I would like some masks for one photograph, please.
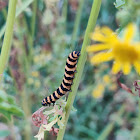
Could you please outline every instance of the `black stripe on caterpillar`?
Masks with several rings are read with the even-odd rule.
[[[73,81],[76,70],[77,59],[79,58],[80,54],[80,52],[78,51],[72,51],[74,52],[70,53],[67,59],[65,69],[64,77],[62,82],[58,89],[55,91],[49,96],[48,96],[42,100],[42,105],[45,106],[50,105],[52,103],[54,104],[56,101],[57,100],[61,97],[66,94],[66,92],[70,91],[71,90],[71,86],[73,83]]]

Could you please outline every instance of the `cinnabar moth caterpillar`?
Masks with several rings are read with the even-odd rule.
[[[42,100],[42,105],[45,106],[50,105],[52,103],[54,104],[56,100],[57,100],[62,96],[66,94],[66,92],[70,91],[71,90],[71,86],[73,83],[74,76],[76,71],[76,66],[78,57],[80,56],[80,52],[78,51],[72,51],[74,52],[70,53],[67,59],[65,69],[64,77],[62,82],[58,89],[51,94],[51,95],[47,97]]]

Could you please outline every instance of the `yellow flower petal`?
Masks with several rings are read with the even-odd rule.
[[[102,34],[98,32],[95,32],[90,35],[91,39],[95,40],[96,41],[102,42],[106,42],[106,37]]]
[[[87,51],[90,52],[94,52],[108,49],[111,47],[109,45],[101,44],[94,44],[96,45],[92,45],[87,48]]]
[[[102,27],[101,30],[101,32],[106,35],[109,36],[113,34],[113,31],[109,28],[105,26],[106,27]]]
[[[111,29],[107,27],[103,27],[102,29],[101,27],[101,32],[105,35],[106,39],[106,41],[111,42],[109,43],[113,43],[118,42],[118,40],[117,36]],[[107,40],[107,38],[108,38],[108,39]]]
[[[125,75],[126,73],[126,75],[130,73],[131,67],[130,63],[124,63],[122,66],[122,70]]]
[[[124,37],[124,41],[129,42],[130,42],[133,37],[135,32],[135,28],[134,24],[130,23],[132,24],[128,24],[126,28]]]
[[[136,61],[135,63],[134,61],[134,66],[136,70],[138,73],[139,75],[140,73],[140,63]]]
[[[118,73],[121,69],[121,62],[117,61],[115,62],[114,63],[112,68],[112,72],[115,74]]]
[[[91,63],[95,63],[95,64],[103,62],[108,61],[112,59],[113,59],[112,53],[110,52],[101,52],[92,57],[91,62]]]

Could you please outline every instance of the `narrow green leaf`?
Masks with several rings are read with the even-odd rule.
[[[4,92],[6,91],[0,90],[0,102],[8,102],[10,104],[16,104],[15,101],[15,99],[10,95],[8,95]]]
[[[20,117],[24,116],[24,112],[23,114],[22,108],[21,110],[18,106],[9,104],[5,102],[1,102],[3,103],[0,103],[0,112],[3,114],[9,119],[11,115],[15,115],[19,117]]]
[[[9,104],[15,104],[16,106],[16,103],[14,97],[10,95],[8,95],[8,99],[7,100]]]
[[[17,9],[16,13],[16,17],[18,17],[30,4],[34,1],[32,0],[27,0],[23,2],[21,7]]]
[[[7,96],[6,93],[2,90],[0,90],[0,102],[6,101],[7,100]]]
[[[115,123],[119,120],[115,120],[111,122],[103,129],[103,131],[102,132],[97,139],[98,140],[105,140],[111,132],[113,129],[115,125]],[[117,111],[117,115],[120,116],[117,118],[120,118],[123,114],[125,110],[125,105],[122,105],[118,112]]]
[[[24,116],[24,112],[22,111],[23,110],[16,106],[11,106],[11,113],[12,113],[17,116],[20,117]]]
[[[34,1],[32,0],[27,0],[23,2],[22,6],[17,9],[16,12],[16,17],[18,17],[30,4]],[[6,24],[4,25],[3,26],[0,31],[0,39],[2,37],[4,33],[6,28]]]
[[[6,92],[2,90],[0,90],[0,113],[1,113],[6,116],[9,120],[11,119],[11,115],[15,115],[19,117],[22,117],[24,114],[21,108],[17,107],[19,106],[17,105],[16,104],[14,97],[10,95],[6,94]]]
[[[11,121],[11,114],[10,114],[4,110],[0,109],[0,113],[4,115],[7,119]]]

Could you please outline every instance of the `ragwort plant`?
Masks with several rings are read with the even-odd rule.
[[[56,83],[61,81],[55,79],[61,79],[59,74],[54,79],[54,74],[61,70],[65,63],[63,59],[65,56],[65,50],[69,51],[66,46],[70,44],[73,49],[77,42],[78,36],[77,34],[80,22],[80,18],[82,14],[82,8],[84,4],[83,0],[80,1],[79,7],[75,22],[72,39],[69,44],[65,43],[65,39],[64,35],[66,31],[67,12],[68,1],[64,1],[64,5],[61,19],[57,14],[53,17],[57,19],[55,22],[57,29],[56,30],[51,27],[46,29],[40,29],[42,34],[38,32],[38,37],[42,39],[40,36],[44,35],[48,40],[48,46],[44,45],[42,51],[35,43],[35,31],[38,30],[36,23],[36,15],[41,15],[41,8],[44,10],[42,5],[37,6],[37,0],[28,0],[22,3],[22,8],[17,7],[16,17],[19,17],[16,21],[15,36],[13,44],[14,47],[11,51],[11,60],[8,69],[14,81],[14,86],[10,83],[15,88],[14,92],[19,93],[15,96],[19,97],[17,103],[23,107],[23,112],[16,104],[13,97],[10,96],[2,90],[0,92],[0,109],[3,115],[7,116],[9,126],[12,133],[12,138],[15,139],[15,133],[13,130],[16,118],[12,117],[15,116],[22,117],[24,113],[24,120],[20,121],[25,124],[22,129],[24,133],[22,135],[26,140],[31,139],[31,131],[35,132],[32,129],[30,120],[31,112],[35,110],[33,107],[39,108],[37,107],[40,106],[40,101],[36,101],[36,97],[42,98],[41,92],[46,93],[46,89],[44,88],[47,84],[47,88],[51,85],[52,90],[56,88]],[[71,125],[76,136],[82,138],[76,133],[84,134],[87,139],[94,139],[103,140],[109,137],[114,131],[115,126],[121,126],[120,121],[124,112],[128,115],[125,116],[130,117],[129,113],[125,112],[126,107],[125,102],[114,114],[110,115],[111,120],[109,124],[105,127],[100,126],[99,120],[104,123],[104,120],[107,120],[107,116],[111,111],[107,110],[108,114],[105,111],[108,106],[115,105],[113,104],[106,104],[102,112],[99,105],[102,105],[101,101],[104,97],[105,87],[107,84],[108,80],[107,76],[100,79],[102,71],[102,77],[105,71],[109,72],[109,67],[106,63],[102,69],[100,64],[100,70],[96,71],[96,79],[99,82],[93,85],[88,85],[83,91],[79,91],[79,95],[85,98],[80,100],[85,102],[84,108],[85,112],[81,112],[79,116],[76,116],[79,121],[76,125],[72,126],[72,121],[76,123],[76,118],[72,118]],[[63,139],[66,127],[69,128],[68,123],[67,123],[71,109],[74,111],[72,107],[82,73],[87,54],[86,53],[86,48],[90,42],[89,34],[93,31],[101,2],[96,0],[95,0],[91,12],[85,35],[80,58],[78,65],[76,77],[72,89],[72,93],[70,93],[67,103],[60,99],[53,108],[50,107],[42,108],[33,114],[33,121],[36,126],[41,128],[40,129],[36,138],[44,138],[44,131],[51,131],[50,132],[54,135],[58,134],[57,139]],[[112,47],[105,49],[103,45],[105,44],[102,39],[102,48],[94,46],[93,50],[98,52],[92,57],[96,57],[96,62],[103,61],[103,59],[97,57],[99,49],[102,49],[99,51],[110,51]],[[139,113],[131,134],[139,139],[139,119],[140,115]],[[1,71],[0,76],[5,78],[5,72],[4,74],[1,66],[6,65],[9,55],[8,53],[4,54],[4,50],[0,53],[3,55],[4,61],[1,61],[0,67]],[[137,5],[134,4],[135,8],[128,3],[129,7],[127,10],[133,11],[129,20],[134,19],[138,22],[137,17],[133,12],[138,12]],[[123,70],[126,75],[132,70],[131,67],[134,63],[130,63],[121,70]],[[5,41],[6,45],[3,44],[2,48],[9,48],[5,51],[10,52],[9,41]],[[88,127],[88,123],[85,121],[85,126],[82,125],[83,121],[87,119],[92,122],[92,126]],[[15,12],[8,12],[14,16],[7,16],[13,19],[10,25],[12,26]],[[92,96],[98,100],[93,100],[89,99],[89,93],[92,93]],[[5,25],[0,32],[0,36],[1,38],[5,30]],[[103,127],[103,132],[96,130],[95,125],[99,125],[100,131]],[[96,37],[105,30],[100,30],[100,32],[95,31]],[[115,74],[122,68],[115,66]],[[122,26],[123,18],[117,18],[120,22]],[[6,20],[6,10],[3,10],[3,14]],[[137,82],[135,85],[137,90],[139,90],[139,86]],[[66,138],[76,138],[65,134]],[[18,16],[25,10],[24,16]],[[117,39],[118,43],[121,44],[119,38],[114,35]],[[97,112],[93,114],[93,108],[96,108]],[[58,125],[60,129],[54,127],[54,123]],[[27,17],[31,17],[30,23],[28,22]],[[109,41],[108,43],[109,47],[113,42]],[[32,3],[31,8],[25,9]],[[14,5],[12,10],[15,10],[16,5]],[[48,19],[48,15],[42,19]],[[42,118],[42,120],[34,120],[34,119]],[[38,20],[39,24],[44,21]],[[107,57],[103,57],[105,58],[110,60],[111,58]],[[137,48],[133,49],[138,53]],[[55,57],[53,61],[48,61]],[[54,70],[54,67],[58,67],[59,68]],[[90,119],[93,115],[94,120]],[[45,133],[45,140],[47,136],[46,132]],[[40,10],[37,14],[37,8]],[[10,35],[11,31],[6,33]],[[54,8],[50,7],[50,11]],[[132,18],[134,14],[136,18]],[[61,63],[57,61],[61,59]],[[140,71],[138,67],[136,71]],[[109,88],[113,88],[112,84]],[[115,54],[112,58],[111,59],[115,58]],[[6,39],[6,34],[5,35],[4,40]],[[128,48],[130,46],[126,43]],[[49,62],[47,64],[44,60]],[[9,35],[8,40],[11,38]],[[54,55],[51,54],[52,50]],[[85,76],[84,72],[82,77]],[[12,3],[12,0],[8,4]],[[32,8],[32,15],[31,15],[31,10]],[[89,103],[87,106],[87,100]],[[98,115],[98,121],[96,120]],[[55,30],[53,33],[52,29]],[[95,41],[96,39],[92,36]],[[48,76],[50,73],[51,77]],[[124,6],[120,8],[124,8]],[[109,29],[105,31],[111,30]],[[130,30],[126,30],[126,32]]]
[[[62,125],[60,128],[60,122],[59,124],[58,120],[60,121],[59,117],[54,115],[53,116],[53,121],[48,124],[48,120],[47,122],[45,121],[46,122],[42,121],[47,118],[49,119],[50,118],[44,115],[46,115],[45,111],[44,113],[41,112],[45,109],[40,108],[37,112],[34,113],[32,117],[33,119],[34,124],[37,126],[39,126],[40,123],[41,125],[39,132],[36,137],[39,139],[43,139],[44,135],[44,131],[49,130],[49,131],[53,131],[53,133],[57,133],[56,132],[55,128],[51,127],[57,122],[58,124],[60,129],[57,137],[58,140],[62,140],[64,136],[65,131],[67,122],[69,117],[70,111],[72,107],[76,94],[80,80],[86,60],[87,55],[86,50],[86,45],[87,47],[90,42],[90,40],[89,36],[90,32],[94,29],[98,15],[101,4],[101,0],[95,0],[93,3],[90,16],[89,19],[83,43],[81,51],[81,55],[79,59],[77,69],[77,73],[75,77],[73,86],[72,87],[72,93],[69,94],[67,102],[63,110],[65,112],[57,115],[61,115],[60,119],[61,118],[62,118],[61,123],[63,124],[63,128]],[[51,109],[49,114],[52,113]],[[40,118],[39,120],[36,118],[38,117]],[[54,110],[56,107],[57,106],[54,106]],[[61,104],[58,105],[61,107]],[[39,121],[41,119],[41,122],[39,122]],[[56,110],[55,112],[57,112]]]

